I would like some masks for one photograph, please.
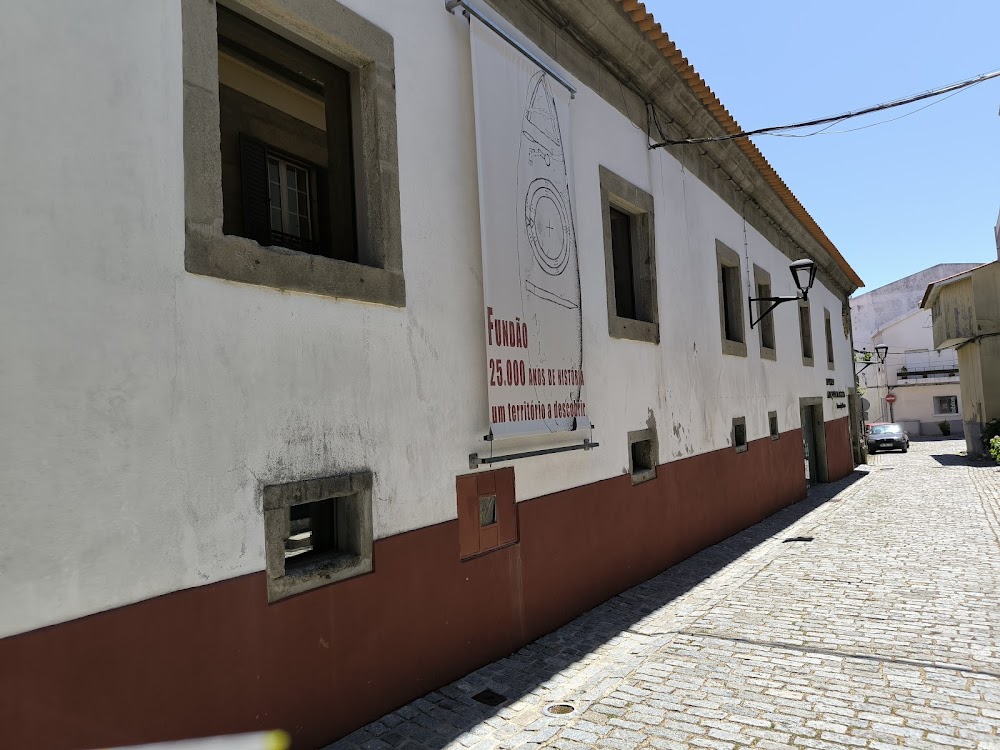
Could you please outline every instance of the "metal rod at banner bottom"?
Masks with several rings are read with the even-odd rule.
[[[600,443],[586,440],[582,443],[573,445],[496,456],[484,457],[480,457],[478,453],[473,453],[469,455],[470,468],[474,469],[481,465],[486,465],[513,460],[578,450],[590,450],[594,448],[599,447]]]

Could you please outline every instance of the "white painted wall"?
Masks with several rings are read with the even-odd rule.
[[[931,310],[916,309],[876,331],[872,339],[874,346],[884,345],[889,347],[884,366],[890,387],[907,385],[907,378],[898,377],[899,369],[903,367],[914,373],[922,369],[942,369],[952,367],[957,368],[957,352],[953,349],[937,350],[933,348],[933,334],[931,326]],[[874,370],[874,366],[861,376],[866,377]]]
[[[5,229],[0,295],[0,394],[0,468],[5,493],[0,542],[0,637],[168,592],[264,569],[261,485],[365,467],[375,472],[375,531],[378,538],[455,518],[454,476],[468,471],[467,455],[481,449],[487,422],[477,184],[468,26],[433,2],[346,2],[394,35],[407,308],[401,310],[230,283],[184,272],[180,9],[174,0],[94,0],[88,3],[14,4],[0,26],[0,69],[19,71],[0,77],[0,100],[8,103],[0,147],[0,221]],[[664,152],[648,152],[643,134],[592,92],[583,88],[573,104],[576,213],[582,276],[588,403],[600,449],[524,461],[516,465],[519,500],[617,475],[627,467],[626,432],[644,427],[651,410],[658,426],[661,462],[728,446],[732,417],[745,416],[750,440],[767,435],[767,411],[778,410],[781,431],[799,426],[798,398],[824,395],[828,376],[843,390],[852,383],[851,354],[836,295],[818,285],[811,294],[816,367],[802,367],[795,307],[787,304],[774,312],[778,362],[759,359],[757,332],[747,330],[748,358],[721,355],[714,245],[719,238],[746,259],[770,271],[775,295],[794,292],[786,258],[749,227],[722,201]],[[608,339],[598,163],[654,194],[661,345]],[[826,368],[822,308],[830,309],[837,370]],[[826,419],[847,416],[825,398]]]
[[[871,339],[871,347],[884,345],[889,347],[884,367],[874,363],[859,374],[859,384],[866,389],[865,396],[873,405],[869,412],[869,421],[885,421],[889,419],[906,422],[911,435],[929,434],[940,435],[935,423],[945,418],[934,411],[933,396],[959,395],[959,378],[957,374],[957,353],[954,349],[933,350],[933,335],[931,327],[931,311],[917,308],[875,331]],[[956,375],[943,376],[936,374],[924,378],[900,377],[900,369],[905,366],[909,376],[928,369],[956,368]],[[890,411],[885,399],[891,389],[897,400]]]
[[[897,398],[892,409],[893,421],[903,423],[911,436],[922,435],[936,437],[942,435],[937,423],[948,420],[952,425],[952,430],[956,437],[962,433],[962,403],[959,380],[956,378],[946,383],[920,382],[894,388],[892,392]],[[958,400],[958,413],[950,414],[939,413],[936,408],[936,397],[952,397]]]
[[[980,265],[976,263],[942,263],[851,298],[851,314],[855,348],[872,350],[872,339],[878,329],[918,309],[923,295],[928,284],[954,274],[960,273]]]

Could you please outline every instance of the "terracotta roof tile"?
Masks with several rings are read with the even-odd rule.
[[[660,50],[727,133],[733,134],[741,132],[740,126],[677,47],[662,30],[660,25],[638,0],[616,0],[628,14],[639,30]],[[791,212],[839,265],[851,281],[861,288],[865,284],[830,240],[749,138],[743,138],[734,141],[744,152]]]

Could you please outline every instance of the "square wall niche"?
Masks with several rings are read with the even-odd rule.
[[[632,484],[634,485],[649,481],[656,478],[656,468],[658,460],[658,443],[655,428],[628,432],[629,468]]]
[[[458,476],[456,482],[459,541],[459,554],[462,559],[472,558],[515,543],[518,539],[517,516],[513,467]]]
[[[373,571],[372,473],[364,471],[348,474],[266,486],[264,492],[265,549],[269,602],[277,600]]]
[[[746,428],[746,421],[745,417],[739,417],[733,419],[732,423],[731,440],[733,446],[736,452],[746,452],[748,449],[748,442]]]

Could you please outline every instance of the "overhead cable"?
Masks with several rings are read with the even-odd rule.
[[[791,124],[767,127],[720,136],[674,139],[666,139],[650,145],[650,149],[660,148],[668,145],[701,144],[734,140],[759,135],[778,135],[782,132],[821,125],[834,124],[850,119],[873,113],[890,109],[950,93],[959,91],[1000,76],[1000,69],[962,81],[915,95],[832,116]]]

